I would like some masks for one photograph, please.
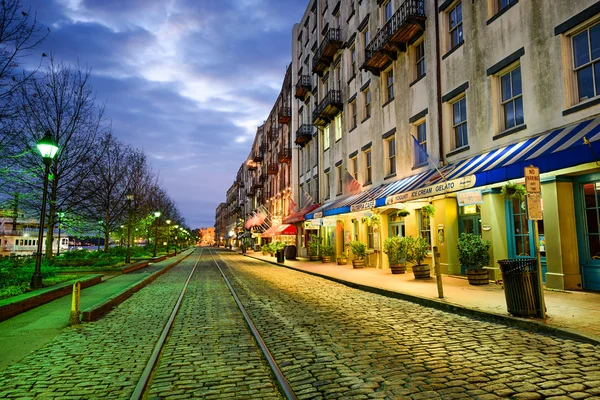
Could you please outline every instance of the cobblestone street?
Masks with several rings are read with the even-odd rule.
[[[299,399],[418,399],[433,398],[600,399],[600,349],[592,345],[547,336],[471,319],[360,291],[329,281],[225,251],[218,251],[216,257]],[[193,255],[122,304],[100,321],[67,330],[46,346],[0,373],[0,398],[35,398],[124,399],[129,398],[186,279],[200,253]],[[147,398],[268,399],[282,398],[261,355],[212,260],[206,252],[199,264],[150,384]]]

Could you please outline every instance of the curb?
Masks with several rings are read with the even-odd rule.
[[[121,274],[126,274],[137,270],[145,267],[149,265],[149,260],[142,260],[144,261],[139,261],[126,267],[121,270]]]
[[[322,274],[301,269],[272,261],[262,259],[249,255],[244,256],[289,269],[325,279],[353,288],[391,298],[399,299],[418,304],[423,306],[457,314],[468,317],[505,325],[521,329],[559,337],[566,339],[575,340],[595,345],[600,345],[600,337],[579,333],[568,329],[550,326],[541,322],[505,315],[488,312],[438,300],[432,299],[365,285],[337,278]]]
[[[35,308],[72,293],[72,284],[80,280],[81,284],[81,289],[87,288],[95,285],[101,283],[103,275],[95,275],[85,279],[78,279],[65,282],[61,284],[57,287],[21,300],[1,306],[0,307],[0,321],[6,320],[12,317]]]
[[[94,321],[100,318],[112,310],[116,306],[120,304],[135,293],[149,284],[165,273],[193,253],[193,251],[188,254],[150,275],[146,278],[130,286],[122,292],[114,295],[102,302],[90,307],[85,310],[81,311],[81,321],[88,322]]]

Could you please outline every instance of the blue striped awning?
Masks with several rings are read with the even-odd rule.
[[[325,204],[304,217],[307,220],[315,218],[314,214],[322,213],[322,216],[329,216],[347,213],[350,212],[350,206],[373,200],[379,196],[379,192],[385,187],[381,185],[356,194],[342,197]]]
[[[445,179],[436,171],[428,171],[405,178],[390,184],[385,187],[377,198],[376,207],[386,205],[386,197],[407,194],[408,199],[423,197],[437,193],[425,191],[423,195],[416,192],[423,188],[440,188],[441,193],[460,190],[464,187],[461,179],[468,177],[468,187],[488,185],[514,179],[523,179],[525,166],[533,165],[539,168],[541,173],[549,172],[590,162],[596,161],[596,155],[600,156],[600,117],[598,117],[564,127],[499,148],[449,165],[440,170]],[[446,182],[452,182],[456,183],[453,188],[444,188]],[[590,143],[592,150],[583,141],[584,136]]]

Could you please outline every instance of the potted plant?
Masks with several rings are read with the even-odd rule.
[[[347,265],[348,258],[347,255],[347,250],[340,254],[340,255],[337,259],[337,264],[340,265]]]
[[[370,226],[372,222],[372,221],[371,217],[367,216],[363,216],[365,217],[362,217],[361,221],[362,223],[368,225],[366,226]]]
[[[271,242],[270,244],[269,242],[269,252],[272,257],[274,257],[276,253],[275,242]]]
[[[374,214],[371,218],[371,223],[375,226],[379,226],[381,223],[381,216],[377,214]]]
[[[409,236],[404,238],[407,246],[406,260],[414,265],[412,267],[415,279],[425,279],[430,277],[430,265],[422,263],[429,251],[429,244],[425,238],[421,237],[413,237]]]
[[[397,212],[397,216],[401,217],[405,217],[409,215],[410,215],[410,213],[409,211],[405,209],[402,209]]]
[[[334,251],[333,247],[329,245],[324,245],[320,247],[321,253],[321,259],[323,263],[327,263],[331,262],[331,256],[333,255]]]
[[[261,248],[262,252],[262,254],[266,256],[267,255],[270,253],[270,248],[269,244],[263,244]]]
[[[509,181],[508,183],[503,186],[501,190],[501,194],[506,198],[510,200],[517,200],[522,203],[523,198],[526,194],[526,188],[522,185],[513,183]]]
[[[322,238],[318,236],[314,235],[310,237],[308,245],[308,251],[310,259],[310,261],[318,261],[319,259],[319,252],[322,241]]]
[[[428,219],[435,215],[435,209],[433,205],[426,205],[421,208],[421,212],[424,217]]]
[[[280,241],[273,241],[272,244],[274,250],[277,258],[277,262],[279,263],[283,263],[284,261],[284,255],[285,243],[284,243]]]
[[[354,240],[350,244],[354,258],[352,262],[354,268],[364,268],[365,264],[364,259],[366,255],[366,246],[364,243]]]
[[[458,250],[458,257],[461,264],[466,268],[469,284],[474,285],[480,285],[489,284],[488,270],[483,268],[489,265],[490,258],[489,250],[492,242],[483,239],[479,236],[471,233],[463,233],[462,232],[459,237],[457,246]]]
[[[406,258],[407,242],[403,238],[395,236],[396,237],[390,237],[385,240],[383,244],[383,251],[387,254],[389,259],[390,267],[392,274],[404,274],[406,271]]]

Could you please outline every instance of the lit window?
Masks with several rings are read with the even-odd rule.
[[[520,125],[524,123],[522,92],[521,75],[520,66],[499,77],[500,78],[502,101],[501,101],[504,125],[504,129],[508,129]]]
[[[330,126],[332,125],[328,125],[324,127],[323,132],[323,149],[326,150],[330,147]]]
[[[342,135],[342,116],[343,115],[339,114],[335,117],[334,123],[335,121],[335,140],[337,141],[341,139]]]
[[[431,246],[431,237],[430,218],[424,216],[422,212],[418,212],[419,218],[419,233],[420,237],[422,237],[426,239],[430,246]]]

